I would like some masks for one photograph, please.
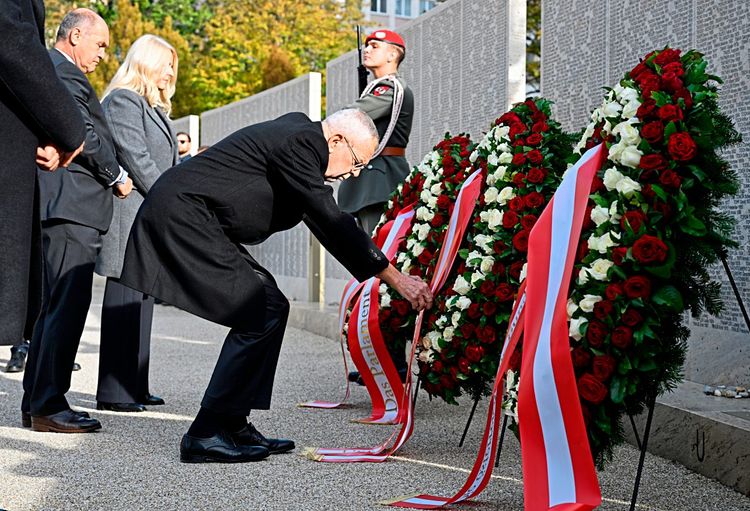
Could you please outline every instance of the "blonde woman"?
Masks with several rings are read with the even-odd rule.
[[[154,303],[153,298],[119,284],[128,236],[137,212],[149,190],[163,172],[177,163],[178,153],[175,134],[169,117],[178,69],[178,59],[175,49],[163,39],[153,35],[144,35],[134,42],[105,92],[102,105],[114,139],[118,162],[126,169],[134,184],[134,191],[127,200],[115,200],[112,225],[103,239],[103,245],[96,266],[97,273],[107,277],[101,321],[100,365],[96,408],[122,412],[137,412],[146,410],[144,405],[165,404],[162,399],[150,393],[148,381],[151,329]]]

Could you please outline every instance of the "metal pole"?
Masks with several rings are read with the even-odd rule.
[[[648,408],[648,412],[643,439],[634,487],[631,502],[630,511],[635,511],[636,503],[638,495],[639,489],[645,457],[651,426],[655,404],[657,390],[655,388],[649,399]]]
[[[641,449],[642,447],[641,440],[638,433],[636,425],[633,418],[632,414],[628,413],[628,414],[632,428],[634,433],[638,448]]]
[[[745,322],[748,329],[750,332],[750,317],[749,317],[738,289],[728,264],[724,255],[720,255],[721,260],[729,281],[734,293]]]
[[[498,446],[496,458],[495,463],[495,467],[499,467],[499,462],[500,456],[502,449],[505,434],[507,427],[508,415],[504,414]]]
[[[464,430],[461,438],[459,443],[459,447],[463,446],[468,430],[473,418],[474,413],[479,401],[479,398],[476,398],[474,402]]]

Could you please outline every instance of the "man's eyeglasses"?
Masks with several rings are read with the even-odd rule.
[[[353,149],[353,148],[346,138],[347,137],[343,137],[343,141],[344,140],[352,156],[353,160],[352,170],[351,173],[362,171],[366,167],[366,163],[361,161],[356,154]]]

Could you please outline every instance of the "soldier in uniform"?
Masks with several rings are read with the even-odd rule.
[[[380,142],[374,156],[368,165],[368,171],[342,182],[338,192],[338,202],[341,210],[353,214],[363,229],[371,236],[378,223],[390,195],[409,173],[409,165],[404,155],[411,130],[414,108],[414,98],[411,89],[406,86],[402,77],[398,76],[398,68],[405,56],[405,43],[400,35],[390,30],[376,30],[366,38],[363,60],[363,65],[375,76],[359,97],[349,108],[358,108],[364,111],[373,119],[380,138]],[[405,379],[407,368],[404,352],[388,348],[401,378]],[[363,385],[359,372],[353,370],[348,376],[350,381]]]
[[[373,75],[375,79],[369,83],[358,100],[347,108],[360,108],[371,117],[377,128],[380,140],[375,156],[368,165],[368,171],[342,182],[338,192],[338,202],[341,210],[353,214],[367,233],[371,235],[381,216],[390,195],[409,173],[409,165],[404,155],[411,130],[414,108],[414,95],[398,74],[398,68],[405,55],[405,43],[397,33],[387,30],[377,30],[367,37],[364,51],[363,64]]]

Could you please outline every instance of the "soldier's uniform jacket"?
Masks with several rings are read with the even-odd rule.
[[[352,177],[342,182],[338,192],[338,204],[342,211],[354,213],[367,206],[386,202],[391,194],[409,173],[409,164],[404,156],[378,156],[370,161],[366,169],[357,177]],[[373,119],[381,139],[390,124],[394,95],[393,81],[386,80],[369,94],[351,104],[348,108],[358,108],[366,112]],[[414,98],[411,90],[399,75],[394,76],[401,82],[404,90],[404,96],[397,123],[385,147],[406,148],[411,131],[414,109]]]

